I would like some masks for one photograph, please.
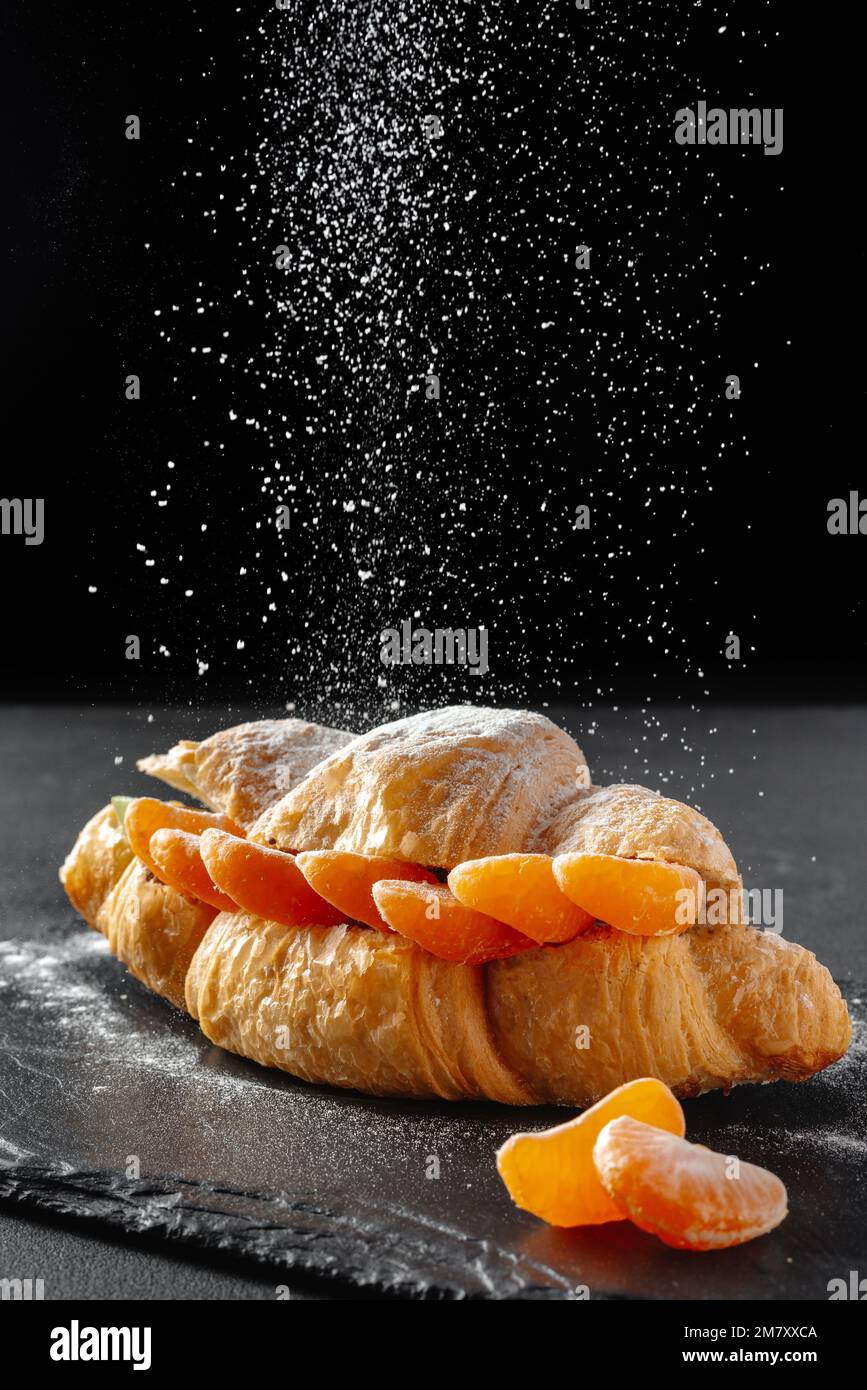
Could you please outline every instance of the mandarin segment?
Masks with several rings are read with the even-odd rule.
[[[383,879],[432,884],[439,881],[431,871],[419,865],[356,853],[337,851],[299,852],[295,861],[308,882],[315,891],[349,917],[382,931],[391,930],[376,905],[372,890],[375,883]]]
[[[593,925],[594,917],[568,898],[562,891],[554,876],[551,857],[543,854],[514,853],[463,862],[449,873],[448,883],[453,895],[466,907],[483,912],[507,924],[539,943],[561,943],[572,939]]]
[[[624,1084],[573,1120],[549,1130],[536,1133],[521,1133],[511,1136],[497,1153],[497,1168],[515,1204],[554,1226],[568,1227],[622,1220],[625,1215],[604,1189],[594,1165],[593,1150],[598,1134],[616,1117],[628,1115],[681,1137],[686,1131],[682,1108],[668,1087],[654,1078],[642,1078]]]
[[[420,884],[391,880],[383,880],[373,885],[373,897],[377,907],[390,927],[441,959],[475,965],[510,956],[534,947],[538,944],[488,915],[463,907],[444,883]]]
[[[215,828],[233,835],[243,837],[244,831],[237,826],[225,815],[197,810],[175,802],[165,802],[151,797],[142,797],[131,800],[126,808],[123,821],[123,829],[129,844],[136,856],[159,878],[157,871],[149,852],[150,837],[161,829],[181,830],[196,835],[209,828]]]
[[[782,1222],[787,1213],[787,1190],[779,1178],[767,1170],[663,1132],[633,1118],[617,1118],[606,1125],[597,1138],[592,1157],[602,1185],[621,1212],[635,1224],[674,1248],[704,1251],[741,1244],[769,1232]]]
[[[237,906],[254,915],[285,926],[335,926],[344,920],[343,915],[311,888],[291,854],[266,847],[215,829],[209,829],[201,837],[201,855],[208,873],[218,888],[228,895]]]
[[[696,923],[704,882],[695,870],[684,865],[656,860],[624,859],[613,855],[576,852],[560,855],[553,860],[553,871],[556,881],[566,896],[599,920],[622,931],[643,936],[662,936],[678,934]]]
[[[201,857],[199,837],[184,830],[160,829],[151,836],[149,847],[150,856],[155,868],[156,875],[162,882],[184,894],[215,907],[221,911],[236,912],[236,905],[232,899],[218,889],[211,879]]]

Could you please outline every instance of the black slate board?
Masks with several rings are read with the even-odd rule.
[[[253,1259],[274,1268],[275,1284],[293,1271],[391,1292],[432,1297],[569,1298],[584,1283],[593,1296],[814,1298],[824,1296],[828,1280],[866,1263],[863,1107],[865,1069],[863,1004],[856,1005],[858,1042],[846,1061],[803,1086],[751,1087],[687,1104],[691,1138],[774,1168],[789,1185],[792,1214],[775,1237],[738,1250],[691,1260],[626,1226],[588,1232],[551,1232],[512,1207],[493,1167],[494,1149],[514,1130],[562,1121],[562,1111],[382,1101],[311,1087],[212,1048],[190,1021],[128,978],[97,934],[75,929],[54,945],[8,942],[0,946],[4,1115],[0,1131],[0,1194],[67,1215],[87,1216],[124,1230],[182,1240],[200,1249]],[[138,1158],[139,1179],[128,1178],[132,1158]],[[440,1177],[427,1177],[437,1161]]]
[[[584,1231],[552,1231],[513,1207],[494,1170],[493,1153],[511,1131],[562,1122],[564,1111],[382,1101],[308,1086],[212,1048],[193,1024],[133,981],[107,951],[106,944],[64,908],[47,876],[62,813],[45,799],[49,843],[20,935],[12,932],[8,903],[27,883],[20,864],[6,882],[0,974],[0,1198],[33,1210],[97,1220],[118,1232],[145,1233],[209,1253],[242,1257],[273,1273],[275,1286],[303,1274],[343,1288],[428,1297],[570,1299],[585,1284],[593,1298],[826,1299],[828,1281],[867,1266],[867,1195],[864,1173],[867,1048],[862,988],[844,982],[856,1022],[856,1039],[846,1060],[806,1084],[742,1088],[727,1097],[717,1093],[686,1104],[690,1138],[776,1170],[789,1186],[791,1215],[777,1233],[740,1249],[697,1257],[674,1252],[625,1223]],[[39,753],[62,740],[57,711],[43,712]],[[139,727],[123,733],[136,752],[165,738]],[[130,1157],[138,1157],[140,1177],[128,1177]],[[101,773],[126,788],[131,777]]]

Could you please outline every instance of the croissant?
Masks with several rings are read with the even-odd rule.
[[[323,759],[352,740],[350,733],[294,719],[255,721],[223,730],[200,743],[183,739],[165,754],[155,754],[138,761],[139,769],[200,800],[204,805],[223,812],[245,828],[257,819],[262,810],[278,799]]]
[[[534,946],[478,966],[440,958],[404,936],[346,921],[334,926],[288,926],[244,910],[221,912],[157,880],[129,848],[111,805],[86,825],[60,872],[71,901],[137,978],[191,1015],[214,1044],[309,1081],[380,1095],[588,1105],[629,1079],[653,1074],[683,1097],[747,1082],[805,1078],[842,1057],[851,1038],[847,1008],[830,974],[808,950],[747,925],[696,926],[673,936],[637,936],[600,922],[562,944]],[[586,852],[687,865],[709,885],[740,891],[736,864],[715,826],[692,808],[636,786],[588,787],[586,760],[571,738],[541,715],[460,707],[399,720],[358,737],[290,721],[242,726],[144,761],[143,767],[246,825],[250,843],[278,851],[338,851],[451,869],[464,861],[502,855]]]

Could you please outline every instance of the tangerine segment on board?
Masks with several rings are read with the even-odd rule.
[[[151,836],[149,850],[157,876],[162,882],[184,894],[209,904],[221,911],[236,912],[236,905],[232,899],[218,889],[211,879],[201,857],[199,837],[184,830],[160,829]]]
[[[494,918],[462,906],[443,883],[419,884],[393,880],[382,880],[373,885],[373,897],[377,907],[390,927],[441,959],[475,965],[507,957],[537,946],[535,942]]]
[[[569,898],[599,920],[625,932],[645,936],[667,936],[681,933],[697,921],[704,881],[694,869],[679,864],[653,860],[625,859],[611,855],[578,852],[560,855],[553,860],[553,872],[558,885]]]
[[[465,906],[485,913],[509,925],[540,943],[559,943],[568,941],[593,925],[594,917],[568,898],[561,890],[554,876],[551,857],[543,854],[514,853],[463,862],[450,872],[447,883],[455,897]]]
[[[350,917],[386,933],[391,930],[374,902],[372,890],[375,883],[381,879],[398,880],[417,883],[437,883],[436,875],[419,865],[361,854],[341,851],[310,851],[298,853],[295,861],[311,887],[325,899]]]
[[[749,1241],[779,1226],[787,1213],[787,1191],[780,1179],[767,1170],[712,1151],[632,1118],[621,1117],[607,1124],[596,1140],[592,1156],[602,1184],[623,1215],[670,1246],[697,1251],[719,1249]]]
[[[629,1116],[680,1137],[686,1132],[683,1110],[669,1088],[655,1078],[641,1078],[620,1086],[575,1119],[543,1132],[514,1134],[497,1153],[497,1168],[515,1204],[554,1226],[567,1227],[596,1224],[624,1219],[625,1214],[607,1193],[598,1176],[593,1159],[594,1145],[600,1132],[616,1117]]]
[[[201,838],[201,855],[211,880],[239,907],[259,917],[286,926],[335,926],[345,921],[345,916],[312,889],[290,854],[212,829],[204,832]]]
[[[160,877],[149,851],[151,836],[160,829],[182,830],[197,835],[209,828],[215,828],[243,838],[245,832],[224,815],[196,810],[177,803],[171,803],[148,797],[134,798],[126,808],[123,821],[124,833],[133,852],[156,876]]]

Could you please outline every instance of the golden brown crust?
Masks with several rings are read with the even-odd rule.
[[[220,915],[199,947],[187,977],[186,1004],[211,1042],[267,1066],[278,1067],[306,1080],[383,1095],[438,1097],[453,1100],[467,1097],[488,1098],[514,1104],[529,1103],[532,1098],[524,1084],[504,1066],[493,1047],[488,1029],[482,978],[478,968],[441,962],[403,938],[347,925],[330,928],[288,928],[240,913]]]
[[[746,927],[696,928],[686,934],[696,965],[701,971],[717,1017],[738,1042],[746,1058],[769,1073],[766,1079],[800,1080],[828,1066],[844,1054],[851,1040],[851,1022],[845,1001],[827,968],[809,951],[771,932]],[[720,958],[718,934],[723,932],[728,951]]]
[[[532,1088],[538,1099],[582,1105],[591,1103],[625,1081],[645,1075],[657,1076],[682,1097],[743,1083],[803,1079],[843,1056],[852,1030],[846,1006],[829,972],[804,948],[746,927],[695,928],[675,938],[639,938],[601,927],[565,945],[527,953],[489,965],[488,999],[494,1037],[505,1060]]]
[[[459,706],[425,713],[371,730],[331,756],[262,816],[249,833],[252,839],[292,850],[340,849],[450,868],[464,859],[521,851],[536,832],[574,792],[578,776],[587,769],[583,754],[571,738],[543,716],[523,711],[481,709]]]
[[[195,797],[214,810],[220,811],[246,829],[264,810],[281,797],[323,759],[352,740],[350,733],[294,719],[257,721],[222,730],[201,742],[183,740],[164,754],[155,754],[140,760],[137,768]]]
[[[111,950],[136,978],[181,1010],[185,1010],[185,981],[192,958],[217,913],[213,907],[185,896],[156,879],[138,860],[132,859],[97,913],[96,926],[106,936]]]
[[[111,951],[146,985],[184,1010],[184,982],[191,958],[216,913],[211,906],[189,899],[155,879],[134,856],[121,830],[111,803],[95,815],[81,831],[59,874],[72,903],[90,925],[107,936]]]
[[[96,927],[97,914],[107,896],[134,856],[120,829],[113,806],[109,804],[94,815],[83,828],[59,871],[60,879],[72,904],[92,927]]]
[[[701,931],[667,939],[641,939],[603,927],[562,947],[546,947],[480,968],[438,961],[408,941],[355,927],[287,929],[239,913],[220,917],[203,940],[187,978],[187,1005],[211,1041],[268,1066],[279,1067],[307,1080],[380,1094],[492,1099],[513,1104],[554,1103],[587,1106],[630,1079],[655,1075],[683,1097],[747,1082],[805,1078],[843,1054],[851,1037],[847,1008],[827,971],[806,950],[775,938],[773,945],[751,928],[717,928],[710,944]],[[734,973],[744,980],[737,997],[724,986]]]
[[[697,870],[708,883],[728,889],[740,889],[740,879],[735,862],[720,833],[710,821],[695,809],[675,800],[662,797],[640,785],[616,784],[605,788],[594,787],[578,792],[539,833],[536,843],[538,851],[553,855],[575,852],[610,854],[625,858],[649,858],[684,864]]]

